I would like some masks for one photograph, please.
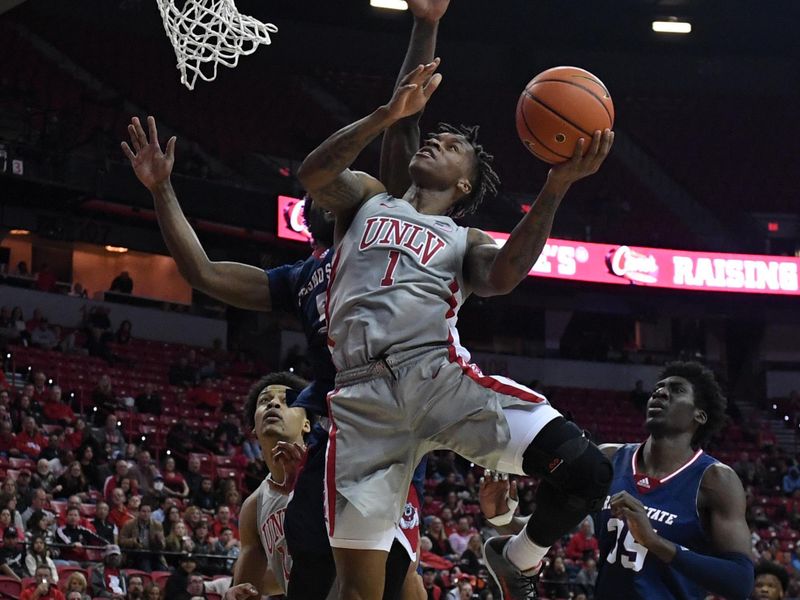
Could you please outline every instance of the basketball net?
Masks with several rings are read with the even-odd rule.
[[[165,0],[157,0],[167,35],[174,49],[177,60],[177,67],[181,74],[181,83],[192,90],[198,77],[205,81],[213,81],[216,77],[218,64],[232,68],[236,66],[240,55],[252,54],[262,44],[267,45],[271,43],[270,34],[279,31],[272,23],[263,23],[252,17],[240,14],[233,0]],[[178,8],[177,4],[182,2],[184,7]]]

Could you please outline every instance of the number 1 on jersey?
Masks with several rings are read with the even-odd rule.
[[[391,250],[389,253],[389,259],[387,269],[383,278],[379,284],[383,287],[394,285],[394,280],[393,276],[399,260],[400,254],[399,250]]]

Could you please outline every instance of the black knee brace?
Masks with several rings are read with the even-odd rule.
[[[541,477],[562,493],[562,499],[571,510],[585,514],[600,510],[605,499],[613,476],[613,470],[610,462],[605,456],[584,434],[574,423],[568,422],[562,417],[558,417],[546,425],[529,446],[523,456],[523,469],[527,474]]]

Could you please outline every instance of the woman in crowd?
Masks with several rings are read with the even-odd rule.
[[[40,566],[45,566],[50,569],[52,581],[58,583],[58,574],[56,566],[50,556],[49,550],[44,538],[39,535],[35,535],[29,545],[25,559],[25,567],[27,572],[30,577],[35,577],[36,569]]]
[[[69,576],[66,583],[65,596],[69,596],[70,592],[79,592],[81,600],[91,600],[91,596],[87,592],[87,581],[84,575],[79,572],[72,572]]]
[[[59,492],[54,495],[58,498],[67,498],[74,495],[79,497],[83,501],[89,500],[89,485],[82,468],[81,463],[77,461],[73,461],[60,477],[57,479],[57,483],[60,488]]]
[[[176,466],[175,459],[171,456],[167,456],[164,462],[163,474],[165,490],[169,495],[180,498],[188,498],[190,491],[188,485],[183,475],[176,470]]]

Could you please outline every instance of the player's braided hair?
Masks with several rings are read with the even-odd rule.
[[[244,420],[248,428],[255,427],[255,414],[259,395],[267,387],[271,385],[283,385],[293,390],[298,393],[308,385],[308,382],[302,378],[292,373],[283,371],[271,373],[263,377],[250,388],[243,410],[244,416]]]
[[[693,388],[695,404],[707,413],[707,422],[699,427],[692,440],[692,446],[701,447],[726,425],[727,421],[726,413],[727,401],[712,371],[700,363],[693,361],[682,362],[677,361],[666,364],[663,370],[659,376],[659,380],[674,376],[682,377],[689,381]]]
[[[491,166],[494,156],[485,151],[482,145],[477,142],[479,126],[452,125],[447,123],[438,123],[436,134],[447,133],[463,136],[474,149],[476,160],[476,168],[472,183],[473,187],[471,193],[458,201],[450,209],[449,216],[455,218],[475,213],[487,194],[493,196],[497,194],[501,179]]]

